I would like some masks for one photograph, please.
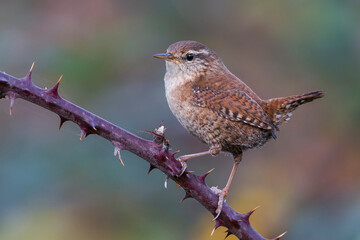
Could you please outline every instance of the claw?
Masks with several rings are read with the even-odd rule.
[[[211,220],[214,221],[220,216],[222,210],[223,200],[224,199],[220,200],[220,195],[219,198],[218,207],[215,212],[218,214],[214,217],[215,218]]]
[[[227,196],[227,191],[226,189],[220,190],[216,187],[212,187],[211,189],[213,192],[219,196],[218,205],[218,206],[215,212],[217,214],[213,220],[211,221],[215,221],[220,215],[223,207],[223,204],[225,200],[226,194]]]
[[[193,154],[184,155],[176,159],[180,162],[180,163],[182,167],[182,171],[181,172],[177,177],[180,177],[185,171],[187,167],[187,166],[186,162],[190,159],[195,158],[202,156],[207,155],[211,152],[208,151],[204,151],[206,152],[201,152]]]
[[[182,169],[181,168],[181,173],[178,175],[176,176],[178,177],[182,176],[186,170],[187,168],[187,162],[186,164],[187,159],[182,159],[184,158],[180,157],[176,160],[180,162]]]

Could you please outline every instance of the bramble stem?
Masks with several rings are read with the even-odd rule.
[[[90,134],[96,134],[108,140],[114,145],[116,154],[119,154],[120,150],[127,150],[142,158],[150,163],[150,171],[155,168],[159,169],[184,189],[186,194],[184,198],[194,198],[208,210],[211,214],[216,215],[215,210],[217,209],[218,197],[205,183],[205,178],[209,172],[201,176],[196,175],[187,171],[179,177],[176,176],[182,172],[181,164],[174,157],[176,153],[170,153],[168,142],[164,135],[164,127],[160,126],[154,133],[154,137],[153,141],[146,140],[134,135],[119,127],[80,107],[62,98],[58,93],[58,89],[61,78],[52,89],[45,90],[34,85],[31,79],[32,67],[27,75],[23,78],[17,78],[0,71],[0,98],[8,97],[12,103],[16,98],[20,98],[38,105],[55,113],[60,116],[60,127],[66,121],[71,121],[80,126],[82,139]],[[243,214],[235,211],[225,202],[222,211],[215,223],[215,229],[221,226],[228,228],[227,233],[229,235],[233,234],[242,240],[266,240],[255,231],[251,226],[249,222],[249,218],[253,211]]]

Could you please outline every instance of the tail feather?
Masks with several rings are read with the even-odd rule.
[[[275,98],[267,100],[264,107],[265,112],[266,112],[275,125],[279,125],[289,120],[292,115],[292,113],[297,107],[301,105],[312,101],[325,95],[325,91],[314,91],[308,93],[287,97]]]

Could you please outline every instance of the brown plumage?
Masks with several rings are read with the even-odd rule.
[[[209,151],[195,154],[186,155],[179,158],[183,165],[183,171],[186,167],[185,163],[188,159],[207,154],[217,155],[222,150],[233,154],[235,163],[226,186],[219,195],[219,204],[216,218],[221,212],[223,200],[227,194],[229,187],[238,165],[241,160],[243,151],[256,147],[260,147],[270,139],[276,137],[275,131],[279,130],[279,126],[290,118],[294,110],[300,105],[324,96],[324,91],[317,91],[295,96],[263,100],[258,96],[243,82],[229,71],[215,52],[204,45],[194,41],[182,41],[170,45],[166,53],[154,55],[154,57],[166,60],[165,88],[167,100],[170,108],[181,124],[192,134],[210,147]]]

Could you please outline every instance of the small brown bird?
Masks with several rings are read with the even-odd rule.
[[[181,156],[178,160],[182,163],[183,173],[186,168],[186,161],[193,158],[209,154],[216,156],[222,151],[231,153],[234,158],[234,164],[228,181],[224,189],[218,192],[219,198],[216,218],[220,215],[224,199],[228,193],[231,182],[245,150],[261,146],[272,138],[276,139],[276,132],[281,124],[289,120],[294,110],[300,105],[324,96],[325,91],[316,91],[294,96],[263,100],[243,82],[228,70],[216,53],[201,43],[194,41],[180,41],[169,46],[166,53],[153,55],[154,57],[166,60],[165,88],[167,101],[171,110],[178,120],[190,133],[209,146],[209,151]]]

